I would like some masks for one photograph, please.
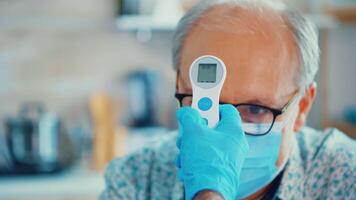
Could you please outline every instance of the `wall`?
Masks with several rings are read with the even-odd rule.
[[[174,77],[170,59],[171,33],[166,32],[156,33],[150,42],[142,43],[136,40],[135,33],[123,32],[118,31],[115,26],[115,0],[102,1],[98,0],[63,0],[59,1],[51,0],[7,0],[0,2],[0,113],[1,117],[17,112],[18,106],[25,101],[40,101],[45,103],[48,109],[73,118],[79,117],[86,108],[88,96],[98,90],[112,88],[118,78],[123,76],[129,71],[141,68],[152,68],[161,70],[165,82],[163,91],[173,99]]]
[[[341,119],[346,108],[351,105],[356,106],[356,37],[356,25],[350,26],[344,25],[330,32],[330,41],[329,46],[330,50],[328,53],[328,65],[329,69],[328,76],[329,81],[328,82],[329,93],[328,94],[329,100],[328,105],[330,109],[330,118],[334,120]]]
[[[162,73],[164,81],[162,92],[166,99],[173,101],[174,73],[171,69],[170,51],[171,45],[171,33],[167,32],[154,33],[152,42],[142,43],[137,41],[134,33],[122,32],[118,31],[115,26],[115,0],[101,0],[63,0],[59,1],[51,0],[1,0],[0,5],[0,118],[16,112],[21,102],[28,101],[42,101],[46,103],[48,109],[70,117],[74,120],[82,115],[85,111],[89,95],[98,90],[112,87],[118,78],[123,76],[130,70],[141,68],[152,68],[159,69]],[[356,66],[356,29],[354,25],[340,27],[330,31],[328,59],[329,74],[328,91],[330,114],[330,118],[339,119],[347,105],[356,104],[355,80]],[[320,97],[316,102],[309,121],[312,126],[320,127]],[[162,104],[168,111],[172,105],[169,103]],[[172,116],[170,112],[166,115]],[[115,89],[111,92],[116,93]]]

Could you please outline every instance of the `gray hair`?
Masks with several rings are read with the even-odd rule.
[[[184,15],[179,22],[173,37],[173,47],[172,51],[173,59],[173,65],[175,70],[179,69],[181,58],[181,52],[183,47],[183,43],[193,25],[204,15],[207,11],[215,6],[226,5],[233,7],[246,7],[246,6],[271,9],[277,12],[280,16],[284,18],[292,32],[299,50],[299,57],[301,65],[297,73],[296,81],[300,89],[303,91],[313,82],[319,67],[319,61],[320,53],[318,41],[318,33],[314,24],[300,12],[287,6],[280,2],[276,3],[276,1],[272,2],[267,0],[263,1],[261,0],[257,1],[247,0],[202,0]]]

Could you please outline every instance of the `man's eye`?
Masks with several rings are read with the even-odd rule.
[[[252,123],[270,123],[273,119],[273,113],[269,110],[265,108],[259,106],[253,105],[242,105],[238,107],[239,112],[243,121],[245,122]]]
[[[249,114],[256,115],[262,115],[267,113],[266,109],[265,109],[258,107],[255,106],[251,106],[248,110]]]

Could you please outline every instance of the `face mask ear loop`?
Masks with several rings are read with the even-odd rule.
[[[293,144],[289,149],[288,155],[284,160],[278,170],[278,174],[283,170],[288,162],[290,157],[291,157],[293,149],[294,149],[295,144],[294,140],[292,140]],[[290,114],[286,117],[288,118],[282,122],[282,130],[285,126],[291,119],[292,114]],[[301,97],[300,93],[298,92],[299,94],[298,95],[292,104],[291,107],[293,107],[295,102],[299,102],[299,101]]]
[[[285,126],[291,119],[292,114],[288,113],[290,115],[287,115],[287,118],[280,123],[282,123],[281,126],[283,129]],[[289,108],[293,107],[296,102],[300,102],[299,101],[301,97],[301,95],[299,91],[297,95],[297,96],[293,101]]]

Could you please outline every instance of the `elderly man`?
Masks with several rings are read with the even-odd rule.
[[[143,150],[123,158],[112,161],[106,172],[107,189],[101,194],[101,199],[224,199],[228,200],[237,199],[356,199],[355,184],[356,150],[354,141],[335,129],[329,129],[322,132],[304,126],[309,111],[316,95],[317,88],[314,79],[318,69],[319,53],[317,31],[311,22],[299,13],[282,5],[259,1],[201,1],[182,18],[177,28],[174,39],[173,56],[174,65],[177,73],[176,95],[182,106],[177,112],[177,118],[179,122],[179,133],[172,134],[155,146]],[[213,55],[224,61],[228,72],[220,97],[220,120],[215,128],[208,128],[197,111],[191,108],[192,92],[188,73],[191,63],[201,55]],[[259,125],[262,117],[264,123]],[[257,129],[252,126],[262,127]]]

